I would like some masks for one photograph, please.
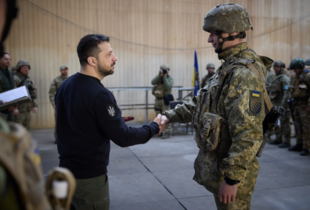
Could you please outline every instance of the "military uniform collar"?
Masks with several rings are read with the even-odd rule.
[[[247,48],[247,43],[245,42],[243,43],[242,43],[236,46],[226,50],[218,55],[218,58],[221,60],[225,60],[225,62],[229,62],[233,60],[235,56],[241,52],[242,51],[246,50]]]

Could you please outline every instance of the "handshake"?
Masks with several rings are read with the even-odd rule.
[[[160,129],[158,134],[157,134],[158,136],[162,134],[161,133],[165,130],[169,123],[169,120],[166,115],[164,115],[158,114],[156,118],[154,119],[154,123],[155,122],[159,125],[159,129]]]

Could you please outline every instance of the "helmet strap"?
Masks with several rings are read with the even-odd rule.
[[[222,47],[224,42],[227,41],[232,41],[236,39],[237,38],[242,38],[242,39],[246,37],[246,33],[244,31],[234,36],[229,36],[225,38],[222,37],[222,32],[220,31],[216,31],[216,35],[218,36],[218,46],[215,50],[215,52],[219,54],[220,53],[222,52]]]

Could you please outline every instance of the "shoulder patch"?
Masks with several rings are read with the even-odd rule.
[[[284,90],[288,90],[289,88],[288,84],[287,86],[286,84],[284,87]]]
[[[262,93],[260,91],[252,90],[250,92],[250,100],[249,107],[251,111],[254,115],[258,115],[261,111],[262,107]]]
[[[106,107],[107,109],[108,114],[112,117],[116,116],[115,115],[115,109],[113,105],[110,105]]]

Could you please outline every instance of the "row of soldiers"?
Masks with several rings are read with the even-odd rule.
[[[274,62],[273,66],[274,72],[269,68],[265,79],[267,92],[274,106],[282,106],[285,110],[284,116],[280,117],[281,127],[275,131],[276,136],[275,140],[271,141],[270,137],[272,133],[270,131],[266,136],[268,139],[270,144],[279,146],[279,148],[288,148],[289,151],[299,151],[302,156],[309,155],[310,141],[310,103],[309,99],[310,95],[310,74],[309,70],[310,64],[310,59],[307,59],[305,63],[302,58],[296,58],[291,61],[288,70],[294,70],[294,74],[290,77],[285,69],[285,63],[279,60]],[[294,124],[297,144],[291,147],[291,138],[290,117],[292,117]]]
[[[35,100],[38,96],[37,89],[33,80],[29,76],[29,71],[31,70],[31,66],[29,62],[25,60],[19,60],[16,65],[16,66],[12,68],[12,72],[9,68],[11,63],[11,59],[10,55],[6,52],[2,52],[0,55],[0,93],[14,89],[23,86],[27,88],[31,98],[31,101],[19,103],[18,105],[8,110],[2,110],[1,114],[6,120],[22,124],[25,128],[30,129],[31,117],[31,112],[37,113],[38,105]],[[55,110],[55,104],[54,100],[56,92],[63,81],[68,78],[68,67],[64,65],[60,66],[60,76],[56,77],[52,82],[49,91],[49,98],[52,105]],[[56,130],[54,134],[56,140]],[[55,121],[56,119],[56,113],[55,115]]]

